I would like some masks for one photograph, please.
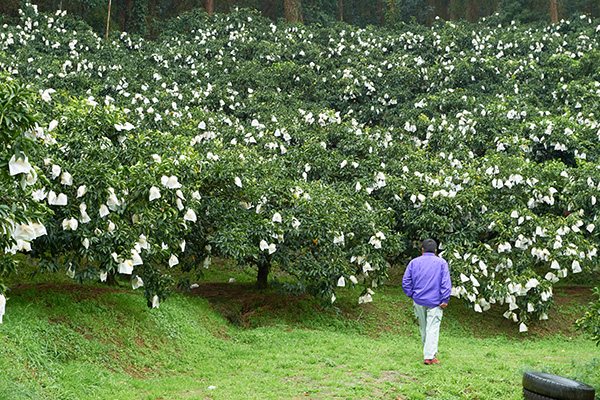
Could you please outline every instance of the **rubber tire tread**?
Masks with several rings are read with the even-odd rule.
[[[589,385],[563,377],[535,371],[526,371],[523,376],[523,388],[531,392],[559,400],[594,400],[595,394],[595,389]]]
[[[523,393],[524,397],[525,400],[556,400],[556,399],[538,394],[530,391],[526,389],[523,389]]]

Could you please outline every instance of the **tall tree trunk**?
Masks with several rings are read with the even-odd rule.
[[[392,25],[398,22],[398,16],[396,13],[396,4],[398,0],[393,0],[389,1],[389,0],[385,2],[385,4],[387,6],[387,10],[385,11],[384,12],[382,8],[385,24],[386,25],[390,24]],[[378,5],[380,4],[379,2]]]
[[[303,23],[303,17],[301,12],[300,5],[301,0],[284,0],[284,7],[285,17],[286,21],[293,23],[298,22]]]
[[[474,22],[478,20],[481,17],[480,14],[479,6],[480,2],[478,1],[472,1],[468,3],[466,10],[466,19],[470,22]]]
[[[450,20],[456,20],[456,12],[455,8],[456,8],[455,4],[455,0],[450,0],[449,8],[449,12]]]
[[[550,0],[550,10],[551,22],[554,24],[558,23],[558,9],[557,0]]]
[[[119,5],[118,10],[117,21],[116,21],[119,25],[119,30],[122,31],[131,32],[131,23],[133,12],[134,0],[122,0],[124,1],[115,2]]]
[[[148,17],[150,21],[155,21],[157,18],[157,1],[159,0],[149,0],[148,9]],[[158,34],[156,26],[153,22],[150,26],[150,36],[153,40],[157,38]]]
[[[205,4],[207,14],[210,15],[212,15],[214,12],[214,0],[206,0],[206,6]]]
[[[426,6],[430,8],[431,12],[429,13],[427,18],[425,22],[427,26],[431,26],[433,21],[437,15],[438,16],[439,16],[436,5],[436,2],[433,0],[426,0]]]
[[[257,288],[262,289],[266,289],[268,286],[268,277],[270,270],[270,260],[261,257],[257,264],[258,268],[257,281]]]
[[[342,22],[343,22],[343,0],[338,0],[338,5],[339,21]]]
[[[385,4],[381,0],[376,3],[376,12],[379,22],[379,26],[384,26],[386,22],[386,15]]]
[[[275,21],[277,20],[277,16],[276,9],[274,2],[274,0],[261,0],[261,4],[262,14],[263,16],[272,20]]]

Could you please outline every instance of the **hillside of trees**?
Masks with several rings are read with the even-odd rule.
[[[65,12],[46,14],[29,5],[21,10],[20,21],[0,31],[0,112],[0,140],[0,248],[5,249],[0,267],[0,280],[21,267],[22,253],[42,272],[63,271],[76,282],[129,280],[133,289],[142,289],[150,308],[166,300],[177,278],[184,289],[201,271],[214,268],[212,260],[226,259],[256,276],[258,287],[276,286],[289,293],[311,293],[327,304],[336,303],[336,291],[349,287],[361,289],[358,303],[370,303],[387,280],[389,268],[419,253],[419,242],[428,237],[437,239],[451,269],[455,295],[480,314],[497,305],[524,332],[532,321],[549,319],[554,285],[560,281],[597,285],[600,269],[597,201],[600,197],[600,119],[600,24],[598,19],[575,17],[557,24],[501,24],[497,15],[479,23],[437,21],[432,28],[412,24],[403,30],[361,28],[341,23],[332,26],[277,24],[248,9],[207,16],[203,11],[184,14],[167,25],[158,40],[151,41],[127,33],[111,34],[108,40]]]

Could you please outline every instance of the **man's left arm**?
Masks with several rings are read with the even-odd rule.
[[[403,276],[402,285],[403,290],[406,296],[412,299],[413,293],[412,271],[412,260],[408,265]]]
[[[442,269],[442,273],[440,285],[440,295],[441,301],[440,307],[445,308],[448,304],[452,290],[452,286],[451,281],[448,264],[445,260]]]

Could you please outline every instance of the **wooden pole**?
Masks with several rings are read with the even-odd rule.
[[[558,9],[557,0],[550,0],[550,10],[551,22],[554,24],[558,23]]]
[[[108,8],[107,21],[106,34],[106,38],[108,38],[109,30],[110,15],[111,5],[111,0],[109,0]]]

